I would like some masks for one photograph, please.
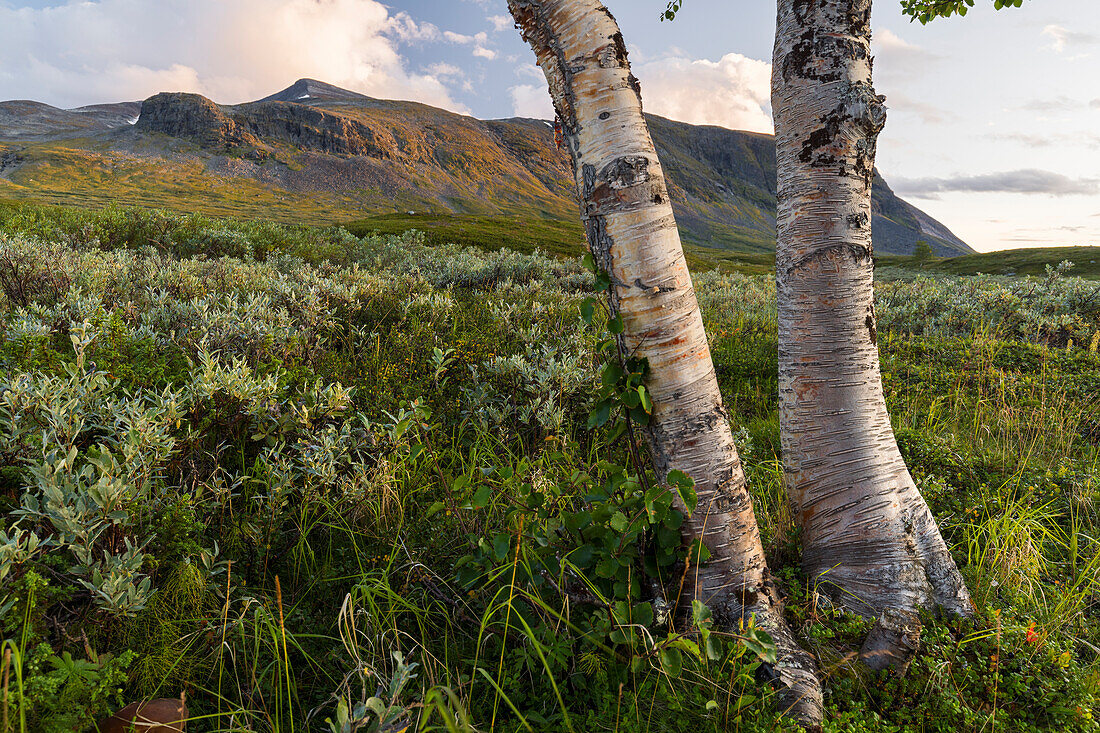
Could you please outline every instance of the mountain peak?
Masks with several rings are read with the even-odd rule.
[[[361,94],[310,78],[303,78],[298,80],[288,88],[257,101],[260,102],[291,102],[308,104],[315,101],[353,101],[369,99],[366,95]]]

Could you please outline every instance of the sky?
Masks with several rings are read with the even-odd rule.
[[[160,91],[194,91],[226,104],[255,100],[308,76],[377,97],[416,100],[483,118],[553,116],[543,77],[509,19],[503,0],[0,0],[0,99],[32,99],[65,108],[104,102],[140,100]],[[993,11],[992,0],[980,0],[968,16],[922,26],[903,18],[898,0],[877,0],[873,16],[876,88],[887,97],[888,121],[879,143],[878,167],[896,193],[936,217],[977,250],[1100,243],[1100,7],[1095,0],[1025,0],[1024,8]],[[750,0],[689,0],[674,23],[658,21],[665,0],[604,0],[620,22],[647,111],[688,122],[771,132],[769,79],[775,3]]]

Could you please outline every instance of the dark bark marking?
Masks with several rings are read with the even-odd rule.
[[[876,94],[870,84],[856,83],[841,93],[841,103],[820,119],[821,127],[808,135],[799,154],[799,160],[815,168],[823,168],[838,164],[838,174],[843,177],[850,174],[845,158],[854,156],[855,160],[852,170],[869,188],[873,182],[877,137],[885,125],[886,118],[885,97]],[[842,131],[846,128],[854,129],[856,142],[850,156],[844,154],[843,150],[836,150]],[[834,151],[821,151],[832,146]]]
[[[601,57],[600,64],[602,68],[626,67],[628,63],[628,54],[625,42],[620,31],[610,37],[611,43],[605,50]]]
[[[871,343],[876,345],[877,341],[877,333],[876,318],[873,304],[868,307],[868,313],[865,320],[866,326],[867,327]]]
[[[652,178],[649,168],[651,162],[648,157],[640,155],[627,155],[614,160],[598,171],[590,164],[582,165],[582,188],[581,195],[587,216],[601,215],[616,211],[630,210],[665,199],[665,184],[661,177]]]
[[[794,260],[789,264],[783,266],[784,278],[789,277],[797,271],[805,269],[813,262],[828,259],[835,255],[851,257],[854,265],[858,266],[873,256],[870,246],[848,242],[841,242],[817,249]]]
[[[674,292],[677,288],[669,286],[653,285],[648,285],[642,282],[640,278],[636,278],[634,284],[634,286],[641,290],[645,291],[651,295],[656,295],[660,293],[665,293]]]
[[[838,162],[836,156],[829,154],[818,154],[815,158],[815,152],[822,148],[832,145],[841,131],[845,118],[845,105],[842,104],[826,115],[821,118],[822,127],[810,133],[804,141],[799,156],[800,162],[809,163],[813,167],[824,167]]]

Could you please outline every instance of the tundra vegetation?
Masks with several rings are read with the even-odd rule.
[[[588,309],[595,277],[575,258],[428,243],[417,233],[382,235],[115,209],[94,213],[21,206],[0,210],[0,706],[0,731],[80,731],[136,699],[187,697],[192,731],[603,730],[778,730],[776,694],[757,678],[774,649],[758,630],[720,631],[705,606],[669,613],[695,568],[678,540],[683,516],[657,485],[622,417],[646,418],[635,374],[603,370],[613,323]],[[696,270],[693,278],[723,400],[731,416],[766,556],[786,599],[786,621],[822,672],[827,731],[1094,730],[1100,683],[1100,416],[1100,286],[1058,266],[1037,277],[956,277],[899,265],[874,285],[884,391],[899,447],[972,594],[973,618],[924,616],[919,649],[906,674],[869,671],[857,658],[869,624],[826,601],[817,579],[800,570],[801,540],[783,491],[779,439],[776,293],[773,277]],[[688,507],[695,491],[685,478],[675,486]]]

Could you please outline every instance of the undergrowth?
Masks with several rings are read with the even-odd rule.
[[[417,235],[385,236],[114,210],[94,214],[23,208],[0,217],[0,605],[2,731],[82,730],[129,701],[186,694],[195,731],[604,730],[777,730],[773,691],[762,676],[768,641],[750,627],[730,636],[712,629],[706,607],[674,610],[685,557],[676,532],[682,517],[652,484],[614,410],[644,418],[645,398],[613,391],[638,389],[630,369],[600,382],[601,329],[579,317],[592,277],[578,261],[426,243]],[[1092,730],[1100,683],[1098,492],[1100,307],[1084,282],[1056,273],[1031,280],[921,278],[878,286],[884,383],[903,452],[966,577],[979,613],[970,621],[926,617],[920,651],[906,675],[870,672],[855,661],[867,624],[832,609],[798,570],[799,538],[783,493],[778,434],[774,285],[766,278],[697,272],[695,279],[724,396],[730,408],[771,564],[786,591],[788,619],[824,673],[829,731]],[[690,481],[676,480],[690,506]]]

